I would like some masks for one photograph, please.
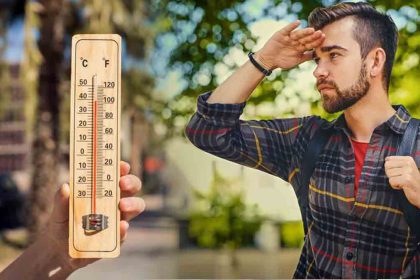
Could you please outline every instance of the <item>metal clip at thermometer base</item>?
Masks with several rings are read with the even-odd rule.
[[[107,228],[108,226],[108,217],[104,215],[100,214],[90,214],[82,217],[82,221],[83,229],[85,230],[85,234],[88,235],[94,234]]]
[[[73,36],[72,45],[71,107],[70,146],[70,193],[69,220],[69,255],[74,258],[109,258],[118,256],[120,252],[120,214],[118,206],[120,197],[119,182],[120,143],[121,89],[121,39],[119,35],[107,34],[85,34]]]

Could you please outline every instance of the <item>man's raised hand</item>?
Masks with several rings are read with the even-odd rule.
[[[295,29],[301,24],[298,20],[289,24],[280,30],[273,34],[271,38],[266,43],[262,49],[255,54],[255,59],[265,67],[268,69],[273,70],[277,68],[286,69],[292,68],[299,64],[312,59],[313,55],[313,49],[321,45],[325,38],[325,34],[320,30],[316,31],[312,28]]]

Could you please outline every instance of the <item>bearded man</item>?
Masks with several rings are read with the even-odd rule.
[[[308,18],[309,28],[298,29],[299,21],[293,22],[275,33],[258,52],[249,54],[250,59],[212,92],[201,95],[198,99],[197,111],[191,119],[186,129],[186,135],[193,144],[205,151],[220,157],[269,173],[289,182],[299,196],[302,179],[303,157],[314,134],[320,129],[329,130],[330,134],[319,156],[309,182],[308,190],[309,210],[304,216],[308,229],[294,278],[420,278],[420,253],[415,235],[408,225],[395,194],[395,189],[399,189],[411,205],[420,208],[420,173],[417,167],[420,163],[419,136],[414,134],[415,149],[411,156],[396,156],[396,151],[412,117],[402,105],[390,105],[388,92],[392,68],[398,41],[398,30],[390,17],[378,11],[368,3],[339,3],[330,7],[314,9]],[[330,122],[317,116],[256,121],[244,121],[240,119],[245,103],[260,82],[275,69],[289,69],[313,58],[316,64],[314,74],[324,109],[329,113],[344,111],[336,120]]]

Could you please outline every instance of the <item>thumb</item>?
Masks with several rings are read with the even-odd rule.
[[[69,217],[69,203],[70,189],[68,184],[63,184],[55,193],[53,210],[52,215],[52,221],[55,222],[59,223],[68,221]]]

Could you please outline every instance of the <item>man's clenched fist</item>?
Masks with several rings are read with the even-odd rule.
[[[414,205],[418,208],[420,208],[420,172],[414,160],[411,156],[390,156],[385,158],[385,172],[389,180],[391,187],[395,189],[402,189],[404,192],[409,202]]]

